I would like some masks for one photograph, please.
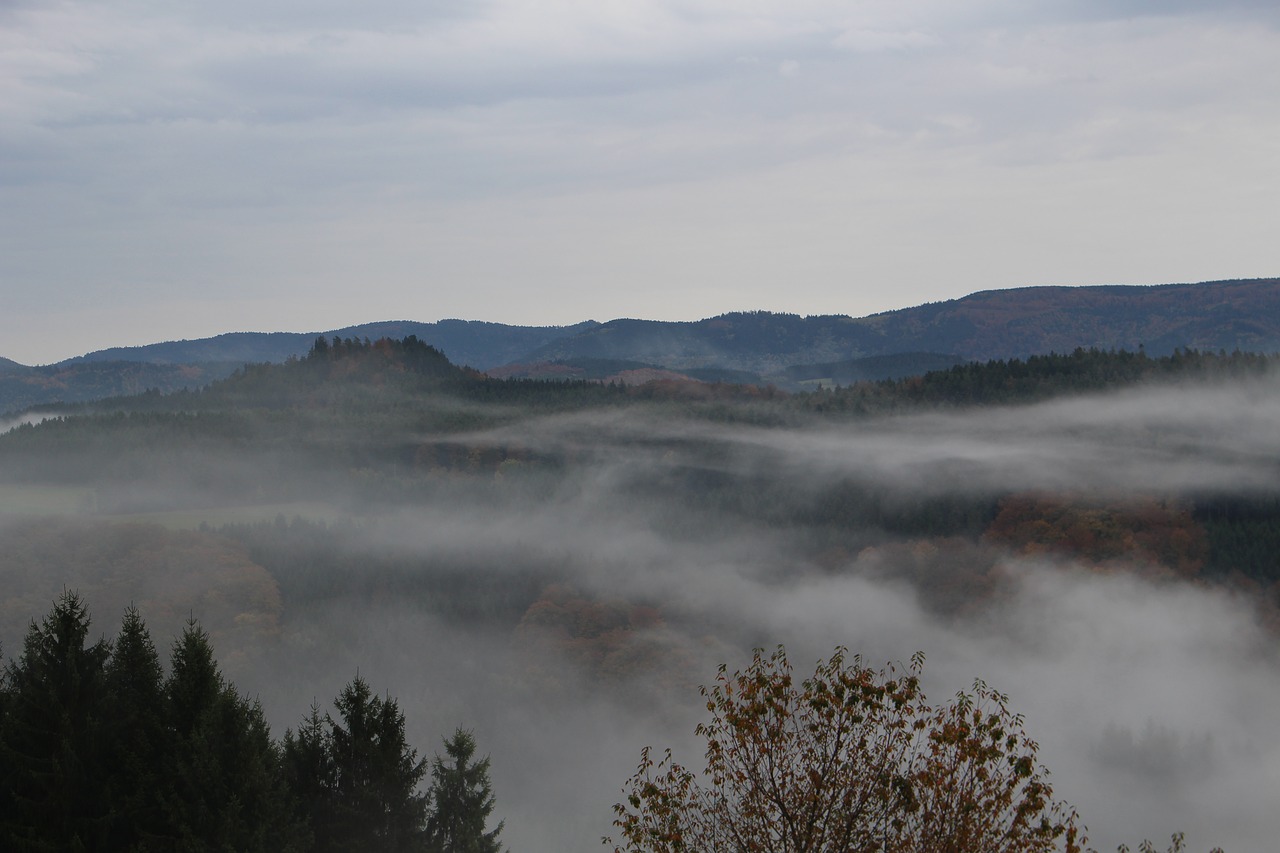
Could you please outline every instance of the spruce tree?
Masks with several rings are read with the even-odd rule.
[[[284,774],[300,823],[311,839],[307,844],[310,849],[325,848],[324,840],[332,835],[336,794],[336,769],[332,748],[332,741],[318,706],[313,702],[308,715],[302,722],[296,734],[291,730],[286,731],[282,746]]]
[[[431,853],[499,853],[503,847],[497,838],[504,825],[501,820],[493,830],[486,832],[485,825],[495,806],[489,778],[490,761],[488,757],[473,762],[476,746],[473,733],[460,728],[444,743],[449,762],[437,755],[432,764],[433,781],[429,794],[432,804],[427,826],[427,850]]]
[[[120,631],[105,670],[106,700],[106,761],[111,770],[106,789],[111,811],[108,848],[118,850],[134,850],[144,838],[153,837],[162,830],[159,792],[164,786],[160,773],[163,760],[168,752],[168,736],[163,713],[163,679],[158,653],[137,609],[131,606],[125,612]]]
[[[192,620],[175,645],[171,660],[171,672],[165,686],[169,728],[174,739],[166,771],[165,812],[167,842],[187,851],[277,851],[298,849],[303,838],[296,823],[281,770],[279,752],[272,740],[259,703],[244,700],[218,670],[207,634]]]
[[[426,771],[426,762],[417,760],[417,753],[406,744],[403,715],[394,700],[373,695],[367,683],[358,675],[334,701],[341,720],[329,719],[334,778],[332,818],[324,835],[316,831],[317,849],[338,851],[372,849],[388,851],[420,851],[427,812],[427,795],[416,790]]]
[[[91,618],[77,593],[65,591],[41,624],[31,623],[19,660],[10,664],[6,673],[9,698],[5,723],[0,733],[0,762],[5,788],[0,848],[16,851],[83,850],[99,848],[107,825],[104,785],[102,722],[104,682],[103,670],[111,648],[104,640],[86,646]]]

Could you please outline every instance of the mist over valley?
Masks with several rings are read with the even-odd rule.
[[[3,602],[0,643],[13,656],[29,623],[68,587],[91,607],[94,636],[113,637],[120,614],[133,602],[164,649],[193,615],[209,633],[224,673],[261,706],[276,737],[359,675],[400,702],[410,742],[429,755],[458,725],[472,730],[490,768],[504,840],[514,850],[595,850],[645,744],[697,757],[698,686],[713,679],[717,665],[743,666],[753,648],[782,645],[802,664],[843,645],[877,663],[926,653],[925,691],[939,700],[981,678],[1007,693],[1041,747],[1057,795],[1078,807],[1098,850],[1185,830],[1192,846],[1250,850],[1280,829],[1268,804],[1280,766],[1269,710],[1280,698],[1277,538],[1280,380],[1271,357],[1181,351],[1165,358],[1097,350],[955,368],[914,378],[789,394],[764,387],[663,380],[639,385],[490,379],[457,367],[414,338],[371,342],[334,339],[283,365],[249,365],[208,389],[45,408],[0,436]]]
[[[1273,223],[1280,190],[1280,3],[1253,0],[1013,3],[998,0],[474,3],[42,3],[0,2],[0,851],[170,853],[720,853],[1248,853],[1280,847],[1280,645],[1280,256]]]

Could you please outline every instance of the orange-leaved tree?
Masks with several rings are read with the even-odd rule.
[[[1046,771],[1037,761],[1038,745],[1023,732],[1023,719],[1008,709],[1008,698],[980,682],[945,705],[929,706],[919,684],[924,655],[916,654],[908,667],[871,668],[841,647],[809,677],[797,683],[782,646],[767,657],[758,648],[748,669],[730,674],[722,665],[714,684],[701,690],[712,718],[695,729],[707,744],[705,769],[700,775],[675,762],[669,750],[657,761],[647,747],[623,801],[614,807],[621,842],[605,839],[617,852],[754,851],[772,853],[912,851],[916,853],[1000,853],[1083,852],[1085,841],[1074,809],[1054,800]]]

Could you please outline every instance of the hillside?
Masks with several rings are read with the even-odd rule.
[[[358,340],[414,336],[438,349],[454,363],[492,372],[494,376],[578,379],[606,379],[624,368],[668,370],[702,380],[770,384],[785,388],[898,378],[973,360],[1020,358],[1081,348],[1145,350],[1149,355],[1166,355],[1176,350],[1280,352],[1280,278],[1150,286],[1036,287],[979,292],[962,298],[863,317],[737,312],[691,322],[620,319],[558,327],[527,327],[447,319],[434,323],[389,320],[318,333],[230,333],[207,339],[101,350],[55,365],[33,368],[0,359],[0,414],[54,402],[84,401],[153,388],[164,392],[197,387],[223,377],[242,364],[277,362],[304,355],[318,335]]]
[[[872,376],[844,364],[857,360],[910,353],[946,354],[962,361],[1013,358],[1085,348],[1143,348],[1153,355],[1166,355],[1178,348],[1272,352],[1280,349],[1280,278],[1155,286],[1037,287],[982,292],[959,298],[860,318],[761,313],[733,313],[694,322],[615,320],[550,343],[530,354],[524,361],[563,361],[578,358],[640,360],[679,370],[714,367],[755,372],[776,380],[796,366],[824,364],[830,367],[829,377],[852,371],[868,378],[887,378],[895,373]],[[801,370],[806,378],[822,378]]]
[[[0,415],[58,402],[69,403],[84,402],[117,396],[137,394],[150,389],[168,392],[201,387],[231,374],[241,362],[209,362],[193,364],[169,364],[138,361],[97,361],[33,367],[0,365]]]
[[[229,333],[206,339],[162,342],[143,346],[109,348],[51,365],[30,367],[0,357],[0,415],[47,404],[84,402],[154,389],[164,393],[198,388],[228,376],[245,364],[276,363],[304,356],[318,337],[352,339],[404,338],[414,336],[434,342],[453,362],[483,369],[516,360],[527,351],[562,335],[570,335],[596,324],[590,321],[567,327],[522,327],[474,321],[444,320],[434,323],[392,321],[366,324],[318,333],[248,332]]]
[[[119,347],[96,351],[63,363],[114,361],[136,361],[165,364],[231,362],[236,364],[276,362],[306,354],[317,336],[361,339],[404,338],[412,335],[429,342],[457,364],[483,369],[509,362],[559,337],[575,334],[596,325],[591,321],[564,327],[531,327],[450,319],[432,323],[409,321],[389,321],[369,323],[320,332],[298,333],[235,332],[204,339],[173,341],[133,347]]]
[[[886,352],[915,348],[955,353],[967,360],[1019,357],[1048,352],[1068,352],[1077,347],[1144,349],[1151,355],[1166,355],[1178,348],[1272,352],[1280,350],[1280,278],[1153,286],[1035,287],[980,292],[960,299],[883,313],[855,321],[861,328],[875,332]]]

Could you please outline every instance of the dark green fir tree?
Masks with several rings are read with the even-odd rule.
[[[106,793],[111,807],[107,846],[111,850],[135,850],[148,838],[153,838],[162,832],[160,792],[165,786],[160,774],[162,765],[169,752],[169,736],[165,725],[163,677],[156,648],[138,611],[132,606],[127,609],[105,672],[105,755],[110,774],[106,782]]]
[[[496,804],[489,778],[490,761],[487,756],[479,761],[475,760],[476,745],[473,734],[460,728],[444,742],[448,760],[437,755],[432,764],[433,781],[429,793],[433,805],[427,825],[427,850],[431,853],[499,853],[503,847],[497,838],[503,827],[502,822],[486,833],[485,826]]]
[[[417,753],[405,741],[404,717],[394,699],[375,696],[365,681],[357,676],[334,700],[340,719],[329,718],[329,740],[333,764],[333,794],[331,815],[326,832],[316,831],[317,850],[330,851],[374,849],[391,853],[420,850],[427,813],[427,796],[417,789],[426,772],[426,762],[417,759]]]
[[[4,787],[1,797],[0,849],[11,851],[71,851],[99,849],[104,840],[107,824],[103,724],[104,668],[111,649],[105,640],[86,645],[91,621],[84,605],[75,592],[64,592],[41,624],[32,623],[25,638],[22,655],[6,669],[7,711],[0,733],[0,778]]]
[[[220,675],[207,634],[192,620],[176,643],[171,657],[171,671],[165,687],[173,745],[167,763],[165,801],[166,843],[184,851],[281,851],[302,849],[306,837],[295,818],[281,768],[280,752],[272,740],[259,703],[247,701]]]

